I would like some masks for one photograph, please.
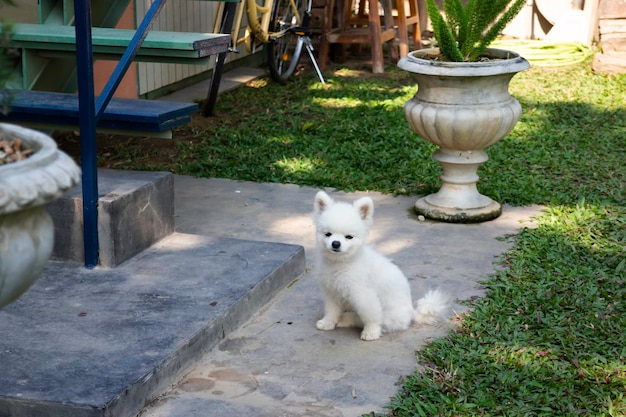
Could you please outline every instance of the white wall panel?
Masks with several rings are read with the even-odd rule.
[[[153,30],[189,32],[212,32],[218,5],[218,1],[170,0],[166,4],[152,27]],[[138,63],[138,94],[143,95],[209,70],[214,66],[214,58],[209,65],[149,63],[142,62]],[[152,0],[135,0],[137,21],[141,20],[151,5]],[[228,61],[238,59],[246,55],[244,47],[242,54],[230,54]]]

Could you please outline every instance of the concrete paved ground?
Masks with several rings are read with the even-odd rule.
[[[358,330],[345,329],[326,332],[315,330],[315,323],[322,315],[322,302],[315,275],[313,226],[311,218],[315,189],[293,185],[262,184],[215,179],[201,179],[177,176],[175,182],[177,232],[297,244],[304,246],[307,259],[306,273],[274,297],[273,301],[206,355],[186,377],[141,413],[141,417],[284,416],[358,416],[364,413],[381,412],[398,389],[397,382],[416,368],[415,351],[431,338],[445,335],[453,324],[447,323],[432,327],[412,328],[405,332],[384,335],[379,341],[361,342]],[[491,222],[473,225],[449,224],[418,220],[412,209],[416,197],[394,197],[370,192],[375,204],[375,222],[369,240],[397,263],[409,278],[415,298],[428,288],[441,287],[457,300],[464,300],[484,294],[479,280],[495,271],[494,260],[512,244],[496,238],[516,232],[520,227],[533,224],[528,220],[540,212],[540,207],[505,207],[502,216]],[[351,200],[366,193],[331,193],[335,198]],[[450,310],[450,317],[465,310],[456,303]]]

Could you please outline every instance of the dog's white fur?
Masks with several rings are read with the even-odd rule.
[[[319,257],[318,266],[324,301],[324,317],[315,324],[319,330],[332,330],[338,327],[362,327],[361,340],[377,340],[383,332],[406,330],[413,323],[432,324],[442,317],[449,304],[447,298],[439,289],[430,291],[418,301],[415,309],[411,296],[411,290],[407,279],[397,266],[365,242],[369,229],[373,222],[374,205],[371,198],[363,197],[351,203],[335,202],[324,190],[316,194],[314,205],[314,216]]]

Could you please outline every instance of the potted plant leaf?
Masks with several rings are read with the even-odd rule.
[[[500,140],[513,129],[521,114],[521,105],[508,91],[509,82],[516,73],[529,68],[529,62],[515,52],[489,48],[489,44],[499,36],[504,28],[524,7],[527,0],[467,0],[464,5],[460,0],[443,0],[444,16],[433,0],[426,0],[428,13],[438,47],[411,52],[397,64],[400,68],[415,74],[418,86],[416,95],[405,104],[405,114],[411,127],[418,135],[439,147],[432,157],[442,165],[442,185],[438,192],[419,199],[415,205],[417,212],[431,219],[453,222],[479,222],[493,219],[501,215],[501,204],[479,193],[477,187],[479,165],[488,159],[484,148]]]
[[[77,184],[80,177],[80,170],[73,160],[58,149],[56,143],[46,134],[14,125],[0,123],[0,308],[18,298],[37,278],[42,272],[52,252],[54,241],[54,229],[52,221],[44,206],[64,194]],[[0,111],[10,111],[11,95],[7,85],[16,75],[12,53],[5,43],[0,41]],[[5,41],[10,35],[10,25],[0,21],[1,40]],[[5,0],[0,0],[0,7],[11,2]]]

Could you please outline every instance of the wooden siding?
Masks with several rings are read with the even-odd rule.
[[[219,2],[213,1],[168,1],[153,26],[152,30],[189,32],[212,32]],[[159,90],[188,78],[198,75],[213,68],[215,59],[211,59],[210,64],[206,65],[198,65],[153,63],[141,62],[137,63],[138,85],[138,96],[143,96],[151,92]],[[136,20],[141,20],[150,6],[152,0],[135,0]],[[244,46],[239,54],[230,54],[227,61],[243,58],[248,55]]]
[[[599,7],[599,37],[602,53],[596,54],[593,64],[594,71],[602,73],[626,73],[626,0],[600,0]]]

